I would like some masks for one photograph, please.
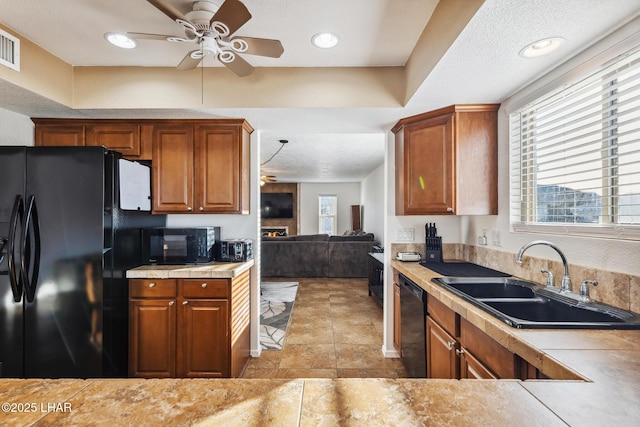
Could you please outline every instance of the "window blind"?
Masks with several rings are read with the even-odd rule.
[[[580,226],[580,229],[640,225],[640,49],[636,49],[532,102],[510,115],[510,209],[512,225],[547,225]]]

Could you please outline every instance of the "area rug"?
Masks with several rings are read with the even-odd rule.
[[[286,330],[288,326],[298,287],[298,282],[262,282],[261,287],[260,331],[260,342],[263,350],[282,350],[284,343]]]

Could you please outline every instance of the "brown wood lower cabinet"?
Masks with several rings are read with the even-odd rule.
[[[431,316],[427,316],[426,325],[426,329],[427,339],[426,343],[427,351],[427,378],[443,378],[445,379],[458,378],[458,363],[456,353],[458,342],[440,326]]]
[[[240,377],[249,359],[250,273],[247,271],[232,279],[130,279],[129,375],[133,377]]]
[[[429,296],[427,300],[427,309],[428,313],[426,329],[427,363],[427,377],[432,378],[461,379],[473,378],[478,379],[527,379],[540,377],[539,372],[520,357],[503,346],[478,328],[433,297]]]

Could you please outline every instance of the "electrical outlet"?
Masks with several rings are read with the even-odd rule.
[[[496,230],[493,230],[492,233],[492,245],[500,247],[501,245],[501,235],[500,231]]]
[[[399,241],[414,241],[415,232],[415,228],[406,228],[402,230],[398,230],[397,239]]]

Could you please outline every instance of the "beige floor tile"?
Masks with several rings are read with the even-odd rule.
[[[337,378],[337,369],[279,369],[275,377],[279,379],[292,378],[290,379],[299,378]]]
[[[381,351],[383,340],[383,319],[382,308],[368,293],[367,280],[358,278],[354,279],[336,278],[300,279],[287,279],[283,281],[297,281],[299,286],[286,335],[283,351],[263,351],[261,357],[252,359],[243,378],[405,378],[406,373],[400,359],[390,359],[384,358]]]
[[[335,369],[336,365],[335,349],[333,344],[314,344],[310,345],[304,344],[285,344],[283,351],[283,355],[280,364],[280,369],[295,368],[322,369],[322,368]]]
[[[366,344],[382,344],[380,334],[370,321],[369,324],[357,324],[355,327],[353,323],[349,322],[344,323],[334,322],[333,325],[333,337],[335,343]]]

